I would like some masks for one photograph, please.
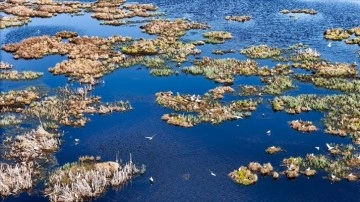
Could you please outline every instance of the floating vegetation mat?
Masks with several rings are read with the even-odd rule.
[[[315,10],[311,9],[295,9],[291,10],[283,9],[285,10],[281,10],[280,13],[285,14],[290,14],[288,13],[296,14],[300,13],[304,14],[315,15],[319,13]]]
[[[360,45],[360,27],[355,27],[346,30],[342,28],[339,28],[329,29],[324,32],[324,38],[328,40],[340,41],[345,40],[345,43],[348,44],[356,44]],[[354,38],[350,39],[350,38],[353,34],[354,36]]]
[[[127,183],[136,175],[145,172],[145,167],[137,168],[130,158],[129,162],[123,165],[117,162],[107,161],[109,162],[99,162],[100,158],[99,157],[85,156],[79,158],[79,161],[71,164],[66,164],[54,172],[50,175],[48,185],[45,191],[47,196],[50,198],[50,201],[82,201],[88,198],[92,198],[100,195],[105,192],[107,187],[112,186],[120,186]]]
[[[293,130],[309,133],[316,131],[351,139],[352,144],[324,143],[325,153],[283,158],[278,164],[251,162],[227,174],[234,182],[243,185],[252,185],[260,182],[262,177],[294,179],[302,175],[308,177],[319,175],[334,182],[344,179],[354,181],[359,178],[360,158],[358,148],[353,145],[360,145],[360,84],[357,64],[326,60],[318,50],[301,43],[284,47],[262,44],[248,44],[244,47],[227,46],[235,36],[227,30],[214,30],[205,22],[196,22],[186,19],[165,19],[156,5],[134,3],[126,5],[124,0],[98,0],[94,2],[63,2],[48,0],[6,0],[0,2],[0,12],[5,13],[0,19],[0,29],[12,31],[12,27],[30,24],[33,18],[51,18],[60,14],[79,15],[86,13],[104,27],[134,24],[144,37],[138,38],[117,35],[105,37],[80,35],[76,32],[64,30],[51,35],[33,36],[13,43],[3,44],[1,49],[12,55],[14,59],[27,60],[42,59],[47,56],[58,55],[66,57],[47,69],[51,74],[46,76],[61,75],[68,78],[68,85],[42,92],[39,87],[30,87],[45,73],[19,69],[4,61],[0,61],[0,81],[7,80],[9,90],[0,92],[0,127],[4,129],[1,147],[3,162],[0,163],[0,195],[4,197],[19,194],[35,187],[52,201],[87,201],[102,195],[108,188],[126,185],[137,175],[145,173],[145,166],[137,167],[131,160],[123,165],[119,160],[102,162],[99,157],[83,156],[76,162],[57,167],[55,153],[60,150],[67,127],[85,127],[91,114],[96,116],[134,110],[128,101],[114,100],[103,103],[101,97],[93,91],[100,84],[105,86],[105,81],[100,81],[108,74],[126,68],[147,69],[152,76],[182,78],[188,76],[201,76],[209,80],[213,87],[198,94],[181,93],[159,90],[155,95],[155,103],[169,111],[157,118],[171,125],[187,128],[205,123],[220,124],[226,121],[240,120],[250,116],[258,107],[272,107],[275,113],[299,114],[311,111],[323,112],[324,116],[321,122],[290,119],[288,124]],[[326,40],[343,41],[347,44],[360,44],[360,27],[327,29],[323,34]],[[283,157],[290,148],[279,143],[260,150],[270,158]],[[317,15],[318,11],[311,9],[280,10],[280,13],[296,18],[300,14]],[[326,89],[326,95],[302,94],[294,90],[304,89],[304,83],[312,87]],[[257,17],[241,15],[223,15],[225,20],[244,23]],[[241,77],[255,77],[257,83],[248,84],[243,81],[240,86],[233,86]],[[28,88],[20,88],[23,83],[30,83]],[[252,41],[263,41],[249,36]],[[178,88],[173,84],[167,89]],[[234,58],[225,58],[227,53]],[[150,176],[150,184],[155,183]],[[210,170],[212,177],[217,175]],[[145,138],[151,140],[154,136]],[[268,116],[263,112],[262,117]],[[266,134],[271,135],[270,129]]]
[[[227,104],[221,104],[217,99],[221,98],[225,92],[231,92],[234,90],[230,88],[217,88],[210,91],[210,93],[203,95],[205,96],[187,94],[183,95],[178,94],[174,96],[172,92],[162,92],[156,93],[156,102],[161,105],[165,107],[174,109],[176,111],[180,111],[190,113],[188,114],[166,114],[162,116],[162,120],[163,120],[170,124],[178,126],[187,127],[191,127],[196,125],[202,122],[209,122],[213,124],[218,124],[224,121],[229,120],[234,120],[243,118],[251,115],[251,111],[254,111],[261,100],[253,100],[253,99],[233,101]]]
[[[251,20],[251,16],[226,16],[225,19],[229,21],[233,21],[242,22],[250,21]]]

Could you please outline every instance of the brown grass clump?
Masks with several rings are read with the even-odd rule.
[[[61,42],[61,38],[56,38],[48,36],[41,36],[39,37],[31,37],[27,39],[20,41],[22,42],[11,44],[7,44],[2,47],[2,49],[8,52],[12,52],[14,56],[15,59],[21,58],[28,59],[36,59],[41,58],[47,55],[54,54],[61,54],[63,55],[68,53],[71,48],[70,44],[66,44]]]
[[[0,80],[30,80],[37,79],[43,75],[44,74],[40,72],[26,71],[21,72],[15,71],[0,71]]]
[[[89,119],[84,116],[87,114],[93,114],[97,113],[102,114],[114,112],[123,112],[132,109],[131,105],[127,102],[123,102],[121,101],[113,103],[103,104],[100,103],[100,97],[88,96],[89,88],[79,88],[75,91],[68,88],[61,89],[57,96],[49,97],[41,101],[32,103],[24,112],[27,116],[42,118],[40,120],[48,120],[52,122],[56,122],[57,124],[71,126],[84,126]]]
[[[109,70],[107,66],[102,65],[102,63],[96,60],[93,60],[80,58],[78,59],[72,59],[64,61],[60,63],[56,64],[56,66],[52,68],[49,68],[49,72],[53,73],[55,75],[59,75],[61,74],[66,75],[78,80],[82,83],[87,83],[92,85],[96,84],[96,79],[100,78],[101,77],[106,73],[115,68],[110,69]]]
[[[15,91],[11,91],[4,93],[3,91],[0,97],[0,111],[16,111],[20,110],[26,106],[39,99],[39,93],[35,91],[37,90],[34,88],[30,88],[26,90]]]
[[[318,12],[312,9],[298,9],[288,10],[284,9],[286,10],[282,10],[279,12],[283,14],[296,13],[301,13],[305,14],[316,15]]]
[[[233,38],[233,35],[232,37],[231,33],[224,31],[210,31],[212,32],[207,32],[202,35],[206,38],[205,42],[207,43],[214,44],[220,44],[226,42],[224,41]]]
[[[249,16],[226,16],[225,19],[227,20],[241,22],[245,22],[251,20],[251,17]]]
[[[140,28],[144,29],[146,33],[151,34],[163,36],[174,37],[179,37],[185,35],[186,30],[195,29],[206,29],[208,26],[204,24],[188,22],[184,20],[178,19],[173,21],[167,20],[156,20],[140,27]]]
[[[13,141],[10,142],[8,146],[10,151],[4,155],[5,157],[19,160],[22,162],[28,162],[40,160],[45,160],[53,153],[59,149],[60,145],[59,134],[52,134],[44,130],[43,126],[39,126],[37,130],[32,130],[31,132],[16,136]]]
[[[271,70],[267,68],[258,68],[256,61],[252,60],[247,60],[243,61],[232,59],[215,59],[204,57],[202,60],[194,62],[194,66],[183,68],[183,72],[188,73],[195,75],[203,75],[207,78],[219,83],[232,84],[234,80],[234,75],[246,75],[244,76],[256,75],[267,76],[271,74]]]
[[[123,8],[127,9],[128,10],[138,10],[140,9],[148,11],[156,11],[158,8],[155,6],[151,4],[140,4],[137,3],[133,4],[128,4],[123,6]]]
[[[232,87],[228,86],[220,86],[218,87],[217,87],[213,89],[209,90],[209,94],[210,92],[214,98],[217,99],[221,99],[223,98],[225,93],[234,93],[235,91]]]
[[[280,55],[281,54],[281,50],[277,48],[273,48],[266,45],[262,45],[258,46],[254,46],[248,47],[239,52],[251,58],[258,58],[262,59],[275,57]]]
[[[291,121],[290,124],[291,128],[292,128],[298,131],[305,132],[313,132],[318,130],[316,126],[311,123],[313,122],[309,121],[295,120]]]
[[[55,37],[59,37],[63,39],[67,39],[77,37],[78,35],[78,33],[69,31],[62,31],[57,33],[56,32]]]
[[[9,6],[9,7],[4,9],[3,11],[7,14],[11,14],[20,17],[38,17],[47,18],[52,17],[52,14],[48,12],[44,11],[32,10],[34,9],[21,5],[16,5],[14,6]]]
[[[349,32],[346,30],[344,30],[340,28],[337,28],[333,29],[329,29],[324,32],[324,38],[328,40],[331,40],[340,41],[344,39],[348,39],[350,36]]]
[[[9,27],[22,26],[27,24],[31,21],[30,18],[26,17],[19,17],[16,16],[12,17],[1,17],[0,20],[0,29],[3,29]]]
[[[271,146],[272,147],[268,147],[265,151],[266,153],[271,154],[276,154],[276,153],[284,151],[281,147]]]
[[[2,61],[0,61],[0,70],[8,70],[13,68],[14,67],[10,64]]]
[[[106,38],[94,37],[76,37],[78,33],[72,32],[65,31],[57,33],[54,38],[49,36],[32,37],[24,40],[18,43],[8,44],[2,47],[3,50],[13,53],[14,58],[23,58],[27,59],[40,58],[50,54],[60,54],[62,55],[67,54],[70,60],[64,61],[49,69],[50,72],[57,75],[62,74],[78,80],[82,83],[88,83],[93,85],[97,83],[96,79],[102,77],[103,75],[112,71],[116,68],[116,64],[121,62],[126,58],[123,54],[115,52],[113,46],[115,44],[126,42],[132,40],[128,37],[114,36]],[[62,42],[61,38],[69,38],[69,42]]]
[[[257,182],[258,178],[256,174],[251,172],[247,167],[243,166],[241,166],[238,170],[234,170],[234,171],[228,174],[229,177],[237,183],[244,185],[249,185],[254,184]]]
[[[5,163],[0,163],[0,196],[5,196],[14,195],[18,194],[23,191],[31,188],[33,183],[32,178],[32,174],[31,174],[33,169],[31,165],[25,163],[17,164],[13,166],[10,165]]]
[[[160,37],[155,39],[149,40],[139,40],[128,46],[123,46],[121,50],[125,54],[137,56],[150,55],[161,54],[162,57],[172,60],[179,63],[186,61],[189,55],[198,55],[201,51],[195,48],[197,47],[191,43],[184,43],[180,42],[174,37]]]
[[[315,72],[315,76],[323,77],[327,78],[332,77],[356,77],[358,73],[357,72],[357,66],[352,64],[342,63],[332,63],[323,61],[321,62],[315,62],[295,63],[293,65],[294,67],[306,69]]]
[[[250,115],[250,112],[256,109],[258,102],[253,100],[243,100],[233,101],[225,105],[221,104],[209,94],[202,97],[199,95],[179,95],[173,96],[172,92],[160,92],[156,94],[156,102],[162,106],[174,109],[176,111],[181,111],[193,113],[196,113],[196,115],[191,114],[187,115],[183,115],[173,114],[163,116],[162,119],[166,121],[171,124],[190,127],[197,124],[201,122],[210,122],[213,124],[217,124],[222,122],[228,120],[240,119]]]
[[[50,198],[50,201],[82,201],[89,198],[98,196],[105,192],[107,187],[112,186],[118,186],[123,185],[130,181],[137,174],[145,172],[145,168],[144,165],[140,171],[131,160],[124,165],[111,161],[100,163],[97,158],[91,157],[80,157],[79,162],[65,165],[54,172],[49,178],[49,182],[45,191],[47,196]]]

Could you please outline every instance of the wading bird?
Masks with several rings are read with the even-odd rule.
[[[158,134],[154,134],[156,135],[145,137],[145,138],[149,140],[151,140]]]

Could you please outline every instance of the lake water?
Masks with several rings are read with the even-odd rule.
[[[360,182],[350,183],[344,180],[335,184],[323,178],[321,173],[309,179],[301,175],[295,180],[287,180],[283,175],[279,180],[275,181],[269,177],[259,177],[257,184],[246,187],[234,183],[226,174],[242,165],[247,165],[250,161],[271,162],[276,170],[284,170],[280,166],[282,159],[291,156],[303,156],[307,153],[326,154],[325,143],[351,143],[350,138],[341,138],[325,134],[321,122],[323,115],[320,111],[291,116],[283,112],[274,113],[268,101],[263,102],[251,117],[241,120],[225,122],[219,125],[201,124],[192,128],[182,128],[169,125],[159,118],[164,114],[172,111],[155,104],[155,93],[161,91],[169,91],[194,94],[203,94],[218,84],[201,76],[181,75],[161,78],[151,76],[145,68],[141,70],[133,68],[119,69],[112,73],[103,77],[104,83],[96,87],[92,94],[101,96],[103,101],[129,100],[135,109],[129,112],[100,116],[90,116],[91,120],[84,128],[61,127],[65,133],[61,150],[55,154],[59,165],[75,161],[82,155],[99,155],[104,160],[114,160],[117,151],[125,162],[131,152],[134,162],[148,166],[145,175],[136,177],[131,183],[117,190],[111,189],[93,201],[360,201]],[[350,46],[342,42],[333,42],[331,49],[327,45],[327,41],[323,39],[323,31],[329,28],[343,27],[348,28],[360,25],[360,3],[356,0],[215,0],[165,0],[143,1],[138,3],[152,3],[166,13],[168,18],[186,18],[200,22],[208,22],[212,30],[222,30],[231,32],[234,38],[221,45],[206,45],[199,48],[203,51],[201,56],[243,58],[237,51],[247,46],[264,44],[280,47],[287,47],[301,42],[320,52],[324,58],[334,62],[360,62],[355,53],[360,46]],[[82,16],[59,15],[53,18],[45,19],[34,18],[28,26],[1,30],[1,44],[16,42],[31,36],[48,34],[52,35],[61,30],[75,31],[82,35],[94,35],[104,37],[114,35],[149,38],[155,37],[140,32],[139,25],[115,27],[99,25],[99,21],[92,19],[88,13]],[[65,59],[61,56],[48,56],[38,60],[14,60],[11,54],[1,51],[1,60],[11,63],[19,70],[44,71],[44,76],[36,81],[16,82],[1,81],[0,90],[4,91],[23,88],[30,85],[37,85],[53,88],[66,85],[67,80],[64,76],[52,76],[46,69]],[[302,134],[291,129],[288,125],[288,120],[300,119],[311,120],[322,130],[309,134]],[[315,16],[299,15],[296,21],[278,12],[283,9],[294,9],[297,8],[311,8],[320,12]],[[41,186],[30,195],[24,193],[16,197],[8,197],[5,201],[45,201],[49,199],[41,197]],[[331,92],[297,82],[298,88],[286,94],[312,93],[327,94]],[[223,17],[227,15],[250,15],[254,18],[247,23],[227,22]],[[243,84],[258,84],[260,79],[254,77],[237,77],[233,87]],[[182,37],[183,42],[201,38],[202,30],[192,30]],[[275,155],[265,154],[264,149],[273,145],[281,146],[286,152]],[[218,56],[211,55],[212,49],[230,49],[236,49],[237,53]],[[274,65],[270,60],[259,60],[259,64]],[[151,142],[143,137],[158,134]],[[156,184],[150,185],[148,179],[152,175]],[[73,144],[75,138],[81,139],[78,145]],[[265,134],[268,129],[272,131],[270,137]],[[216,177],[210,175],[210,170],[216,173]],[[320,146],[320,151],[315,150],[314,146]],[[190,62],[182,65],[189,66]]]

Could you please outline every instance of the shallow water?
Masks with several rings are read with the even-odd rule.
[[[151,77],[147,69],[136,70],[136,66],[125,69],[119,69],[112,73],[103,77],[104,83],[96,87],[93,94],[102,96],[102,101],[129,100],[134,108],[133,111],[102,116],[91,116],[91,121],[83,128],[60,128],[65,131],[64,142],[60,150],[56,155],[59,165],[75,161],[82,155],[100,155],[103,160],[114,160],[117,151],[125,162],[131,152],[135,162],[147,165],[146,175],[136,177],[131,183],[117,190],[108,189],[108,192],[93,201],[358,201],[360,196],[359,182],[351,183],[344,181],[332,184],[328,180],[322,179],[321,174],[309,179],[302,176],[293,181],[282,177],[277,182],[268,177],[261,177],[256,185],[246,187],[235,184],[226,176],[229,172],[251,161],[270,162],[278,171],[282,159],[291,156],[302,156],[307,153],[326,154],[325,143],[350,143],[350,139],[336,137],[324,134],[321,123],[322,113],[314,112],[290,116],[283,112],[273,113],[270,104],[266,101],[249,118],[224,123],[220,125],[201,124],[193,128],[186,129],[169,125],[159,119],[163,114],[172,111],[155,104],[155,93],[161,91],[169,91],[194,94],[202,94],[217,86],[214,82],[199,76],[183,75],[161,78]],[[150,2],[156,5],[167,14],[167,18],[186,18],[196,21],[209,23],[213,30],[223,30],[231,32],[234,38],[221,45],[207,45],[199,48],[204,51],[201,56],[246,58],[238,53],[216,56],[211,54],[212,49],[238,49],[251,45],[265,44],[281,47],[285,47],[302,42],[319,51],[324,58],[336,62],[360,62],[354,53],[360,47],[346,45],[342,42],[333,42],[331,48],[326,47],[328,42],[323,39],[323,31],[328,28],[341,27],[347,28],[360,25],[360,5],[358,1],[286,0],[237,0],[233,1],[225,0],[186,0],[182,1],[168,0],[155,0]],[[19,41],[30,36],[53,34],[64,29],[77,32],[81,35],[95,35],[104,37],[114,35],[149,38],[154,37],[140,32],[139,26],[123,26],[119,27],[103,26],[86,14],[81,16],[60,15],[50,19],[35,19],[27,26],[1,30],[1,44]],[[54,88],[66,84],[67,80],[62,76],[53,76],[46,70],[65,58],[60,56],[48,56],[40,60],[14,60],[11,55],[1,50],[1,60],[11,62],[17,70],[23,69],[44,72],[44,76],[38,80],[25,82],[7,82],[1,81],[0,90],[20,89],[30,85],[39,85]],[[305,134],[294,131],[288,125],[288,120],[300,119],[311,120],[322,130],[309,134]],[[280,9],[311,8],[320,12],[315,16],[298,15],[298,20],[294,20],[285,15],[279,14]],[[298,88],[287,93],[293,95],[305,93],[329,94],[333,92],[297,82]],[[30,196],[24,193],[17,197],[9,197],[4,201],[48,201],[38,196],[36,189]],[[227,22],[222,17],[227,15],[250,15],[254,18],[247,23]],[[258,78],[248,77],[237,77],[233,87],[243,84],[259,84]],[[263,149],[273,145],[281,146],[287,152],[269,156]],[[185,41],[200,39],[202,31],[191,31],[181,39]],[[262,60],[260,64],[271,66],[272,61]],[[143,137],[158,134],[151,142]],[[155,184],[150,186],[148,179],[151,175],[155,180]],[[79,145],[74,144],[75,137],[80,139]],[[265,133],[269,128],[272,132],[269,137]],[[217,176],[211,176],[209,170],[213,171]],[[314,146],[320,146],[320,151],[315,150]],[[150,3],[147,1],[136,1],[140,3]]]

